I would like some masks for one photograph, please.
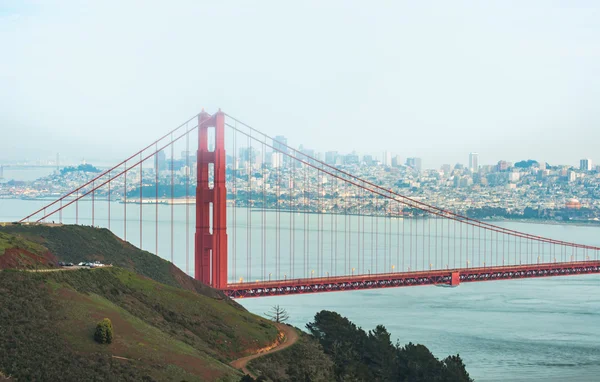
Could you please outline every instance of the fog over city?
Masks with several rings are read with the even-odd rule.
[[[597,105],[600,94],[600,5],[593,1],[383,2],[332,1],[275,2],[235,2],[178,1],[174,2],[108,1],[92,3],[72,1],[0,1],[0,130],[0,160],[53,159],[57,152],[68,153],[70,159],[109,163],[117,161],[205,108],[210,113],[220,108],[267,133],[286,136],[293,146],[303,145],[321,152],[332,150],[379,155],[386,151],[405,157],[421,157],[425,168],[438,167],[445,163],[467,163],[469,152],[479,152],[481,164],[530,159],[577,166],[581,157],[600,162],[595,149],[600,138],[600,112]]]

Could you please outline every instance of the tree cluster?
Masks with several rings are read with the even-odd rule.
[[[107,318],[102,319],[97,325],[94,335],[94,340],[101,344],[108,344],[112,343],[113,337],[113,328],[111,320]]]
[[[392,343],[390,333],[381,325],[368,332],[365,331],[337,313],[328,311],[321,311],[315,315],[314,322],[307,324],[307,329],[320,343],[324,351],[333,361],[335,381],[394,381],[429,382],[433,381],[444,382],[472,382],[460,356],[451,356],[439,361],[425,346],[411,343],[404,346]]]

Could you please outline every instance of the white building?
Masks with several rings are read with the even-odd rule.
[[[479,154],[474,152],[471,152],[469,155],[469,170],[472,172],[478,172],[479,168]]]
[[[592,169],[592,160],[590,159],[581,159],[580,162],[580,170],[587,171],[591,171]]]

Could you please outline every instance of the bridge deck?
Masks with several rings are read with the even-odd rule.
[[[558,276],[600,273],[600,260],[588,261],[491,267],[470,268],[409,272],[348,276],[280,280],[268,282],[248,282],[228,284],[223,290],[228,296],[235,298],[241,298],[340,291],[423,285],[438,285],[443,284],[455,286],[463,282],[487,281]]]

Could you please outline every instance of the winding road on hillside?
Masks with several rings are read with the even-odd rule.
[[[258,378],[248,370],[247,366],[249,362],[257,358],[262,357],[266,355],[283,350],[297,342],[299,338],[297,331],[293,327],[278,323],[274,325],[276,325],[285,336],[283,342],[279,344],[275,347],[267,351],[240,358],[231,362],[230,365],[236,369],[241,370],[245,374],[247,374],[254,378]]]

